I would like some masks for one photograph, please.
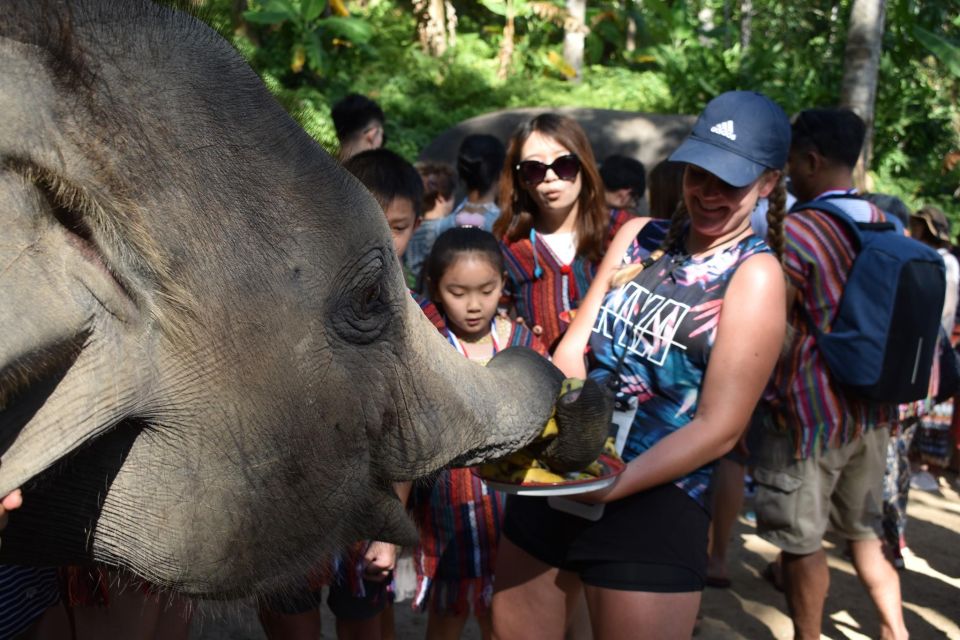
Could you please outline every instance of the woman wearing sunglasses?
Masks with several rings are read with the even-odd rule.
[[[554,362],[571,378],[587,374],[584,356],[589,344],[589,374],[617,394],[617,446],[628,465],[608,488],[577,496],[575,505],[536,497],[509,496],[498,556],[493,606],[495,635],[500,640],[531,637],[531,620],[537,621],[536,638],[560,639],[581,589],[585,591],[594,638],[691,638],[706,576],[709,517],[705,497],[714,461],[733,448],[743,431],[778,358],[785,334],[787,289],[777,254],[782,247],[785,192],[782,174],[789,148],[790,125],[783,111],[765,96],[750,92],[729,92],[709,102],[690,135],[670,159],[685,164],[681,205],[671,220],[633,219],[616,235],[577,314],[554,354]],[[749,217],[760,197],[769,197],[767,240],[754,236]]]
[[[520,126],[510,140],[500,186],[501,215],[493,226],[493,234],[502,240],[508,274],[507,295],[511,297],[514,310],[551,350],[568,324],[570,311],[576,308],[587,290],[606,247],[616,230],[631,216],[625,211],[611,211],[605,204],[603,186],[590,144],[582,128],[571,118],[546,112]]]

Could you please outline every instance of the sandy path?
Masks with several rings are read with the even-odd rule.
[[[913,640],[940,638],[960,639],[960,483],[955,473],[939,477],[940,489],[936,492],[912,491],[908,511],[909,519],[907,537],[912,553],[907,558],[906,569],[900,573],[906,621]],[[761,576],[763,568],[776,554],[776,549],[756,536],[748,515],[752,507],[748,500],[742,517],[735,527],[730,569],[733,586],[729,589],[708,589],[704,595],[698,639],[717,640],[767,640],[792,638],[792,631],[782,594],[774,590]],[[850,563],[835,544],[828,544],[831,585],[826,607],[823,637],[832,640],[863,640],[880,637],[872,606]],[[190,640],[263,640],[264,636],[251,610],[197,620]],[[396,607],[397,638],[401,640],[424,638],[425,618],[410,612],[408,607],[401,604]],[[333,639],[332,616],[325,610],[323,639]],[[479,640],[479,631],[472,623],[463,637],[469,640]]]

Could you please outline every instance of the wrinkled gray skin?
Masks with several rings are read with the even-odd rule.
[[[269,590],[291,579],[344,543],[366,538],[409,541],[415,533],[389,485],[451,465],[499,457],[531,441],[548,418],[559,388],[559,371],[527,350],[506,350],[484,370],[455,353],[425,318],[405,288],[386,224],[374,200],[285,114],[238,55],[216,34],[190,17],[140,2],[1,0],[0,5],[0,448],[0,494],[23,485],[24,503],[3,533],[0,562],[59,563],[95,560],[127,568],[155,583],[199,595],[222,597]]]

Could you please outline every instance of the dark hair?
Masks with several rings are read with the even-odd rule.
[[[546,113],[537,116],[527,122],[520,125],[511,137],[500,182],[500,199],[501,215],[494,224],[493,231],[496,237],[512,242],[528,236],[538,207],[520,179],[515,168],[521,159],[522,146],[534,132],[549,136],[579,158],[581,165],[581,175],[582,186],[578,201],[579,207],[576,223],[577,253],[590,261],[597,262],[602,258],[609,220],[609,209],[605,202],[602,181],[597,170],[595,158],[589,141],[582,127],[574,119],[558,114]]]
[[[370,124],[375,122],[381,124],[385,122],[384,112],[376,102],[360,94],[353,93],[347,95],[332,107],[331,114],[337,136],[341,143],[363,132]]]
[[[839,162],[851,169],[856,166],[865,138],[866,130],[865,124],[859,116],[849,109],[831,108],[816,108],[802,111],[795,117],[791,127],[792,137],[792,146],[799,149],[813,149],[826,158]]]
[[[476,227],[454,227],[444,232],[437,237],[423,266],[423,273],[427,293],[432,302],[442,311],[438,287],[444,273],[465,253],[476,253],[488,260],[498,274],[505,273],[505,262],[498,242],[492,233]]]
[[[423,200],[423,208],[425,212],[431,210],[436,204],[438,196],[448,200],[452,199],[456,186],[456,177],[453,170],[449,165],[440,163],[417,163],[415,167],[421,177],[424,189]]]
[[[353,156],[344,162],[343,166],[366,186],[384,210],[395,198],[405,198],[410,200],[418,219],[422,214],[423,194],[423,182],[415,167],[397,154],[389,150],[382,148],[367,150]]]
[[[877,193],[867,193],[862,195],[862,198],[874,204],[885,213],[897,218],[902,223],[905,228],[909,228],[909,220],[911,213],[910,209],[901,199],[894,195]]]
[[[504,145],[497,137],[487,134],[472,134],[465,137],[460,144],[457,159],[457,172],[460,179],[469,191],[476,191],[482,195],[487,193],[500,176],[503,167],[506,150]]]
[[[646,172],[643,164],[634,158],[618,154],[614,154],[607,157],[600,166],[599,172],[605,187],[609,191],[617,191],[628,187],[635,198],[641,198],[646,190]]]
[[[676,210],[682,201],[682,186],[685,163],[675,162],[664,160],[657,164],[650,172],[649,188],[650,216],[658,218],[670,218]]]

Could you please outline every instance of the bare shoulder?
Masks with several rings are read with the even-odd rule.
[[[624,223],[616,233],[608,249],[608,253],[616,254],[619,260],[635,238],[651,219],[648,217],[634,217]]]
[[[732,276],[727,294],[733,297],[743,299],[769,300],[772,296],[785,297],[786,286],[784,272],[780,262],[775,254],[769,253],[759,253],[745,259]]]
[[[615,238],[618,238],[622,236],[631,237],[631,238],[636,236],[652,218],[648,217],[633,217],[623,224],[617,232]]]

